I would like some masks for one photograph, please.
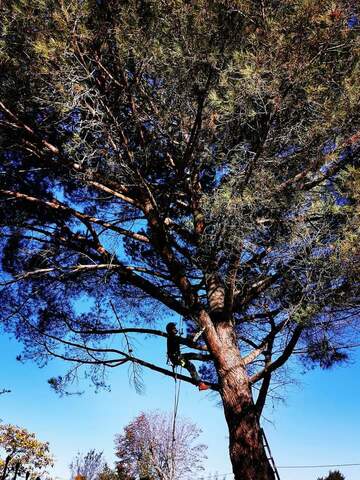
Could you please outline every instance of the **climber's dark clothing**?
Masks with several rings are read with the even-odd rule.
[[[189,361],[188,356],[189,354],[181,354],[180,349],[180,342],[179,338],[174,334],[169,333],[167,340],[167,351],[168,357],[173,366],[181,366],[187,369],[192,377],[196,382],[200,382],[200,378],[197,372],[195,365]]]
[[[181,356],[180,349],[180,342],[179,338],[175,335],[171,334],[169,334],[167,340],[167,352],[169,359],[172,363],[176,363],[176,359]]]

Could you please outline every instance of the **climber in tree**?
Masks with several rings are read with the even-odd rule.
[[[194,364],[189,360],[198,358],[197,354],[189,353],[182,354],[180,350],[180,337],[177,335],[178,331],[175,323],[171,322],[167,324],[166,329],[168,335],[167,340],[167,352],[168,358],[173,366],[180,366],[186,368],[189,372],[192,378],[196,383],[199,390],[206,390],[210,387],[203,382],[202,382]]]

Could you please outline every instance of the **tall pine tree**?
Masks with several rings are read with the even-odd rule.
[[[326,368],[346,358],[343,348],[354,334],[353,324],[359,304],[358,263],[359,137],[359,13],[354,1],[282,1],[129,0],[125,1],[65,0],[6,1],[0,8],[2,18],[0,92],[2,168],[0,178],[2,268],[1,315],[3,325],[25,344],[25,356],[41,362],[52,355],[75,364],[68,376],[50,381],[58,390],[84,365],[88,367],[95,383],[102,386],[105,367],[132,365],[136,382],[141,365],[172,377],[172,371],[149,361],[131,345],[131,335],[167,336],[161,329],[169,318],[182,318],[190,331],[203,330],[201,341],[179,340],[199,350],[195,357],[204,361],[200,371],[210,387],[220,396],[229,430],[230,455],[236,480],[269,480],[275,478],[262,445],[259,421],[271,384],[294,352]],[[111,337],[124,338],[124,349],[111,347]],[[87,312],[78,307],[87,302]],[[182,379],[195,383],[187,374]]]

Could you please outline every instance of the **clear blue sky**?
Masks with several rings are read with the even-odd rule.
[[[51,449],[56,457],[55,475],[63,479],[69,479],[68,465],[77,451],[85,452],[92,448],[103,451],[110,465],[114,459],[113,452],[113,438],[139,411],[155,409],[172,410],[174,396],[174,385],[172,380],[151,372],[145,373],[146,393],[140,396],[129,386],[126,367],[112,372],[110,379],[112,386],[111,392],[94,393],[92,388],[84,385],[85,393],[81,396],[75,396],[59,398],[47,385],[48,378],[61,372],[63,365],[53,360],[47,367],[40,369],[31,363],[21,364],[14,359],[21,349],[16,342],[2,335],[0,341],[2,364],[0,379],[0,387],[10,388],[13,393],[0,396],[0,417],[3,421],[16,424],[36,433],[39,439],[49,441]],[[352,353],[354,359],[351,365],[328,371],[313,370],[305,375],[299,373],[296,377],[301,385],[287,387],[286,403],[268,409],[265,415],[272,423],[263,422],[276,461],[279,466],[348,463],[360,463],[360,417],[359,412],[360,382],[359,375],[360,351]],[[182,384],[179,414],[190,418],[202,427],[203,432],[201,440],[208,445],[208,459],[204,476],[214,472],[225,473],[231,472],[227,450],[227,432],[222,412],[215,399],[187,384]],[[307,470],[280,469],[281,480],[314,480],[328,472],[328,468]],[[345,474],[347,480],[360,480],[360,467],[342,467],[341,471]],[[157,348],[160,363],[164,362],[165,343]]]

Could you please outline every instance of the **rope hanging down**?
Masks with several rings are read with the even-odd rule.
[[[173,369],[175,374],[174,381],[174,387],[175,385],[174,394],[174,407],[173,411],[172,440],[173,444],[175,443],[176,437],[176,424],[178,409],[180,396],[181,380],[177,378],[177,368],[176,365]],[[182,367],[180,367],[180,375],[182,371]]]
[[[180,396],[181,380],[178,380],[177,375],[177,367],[175,366],[173,367],[174,375],[174,404],[172,420],[172,428],[171,451],[171,478],[174,478],[175,470],[175,463],[176,441],[176,425],[178,409]],[[180,375],[181,373],[182,367],[180,367]]]
[[[172,438],[171,455],[172,471],[171,477],[174,478],[175,468],[175,454],[176,432],[176,425],[179,403],[180,397],[181,379],[178,379],[177,374],[177,366],[173,364],[174,380],[174,404],[172,422]],[[180,327],[180,332],[182,333],[183,322],[181,318]],[[180,376],[182,372],[182,366],[180,366]]]

